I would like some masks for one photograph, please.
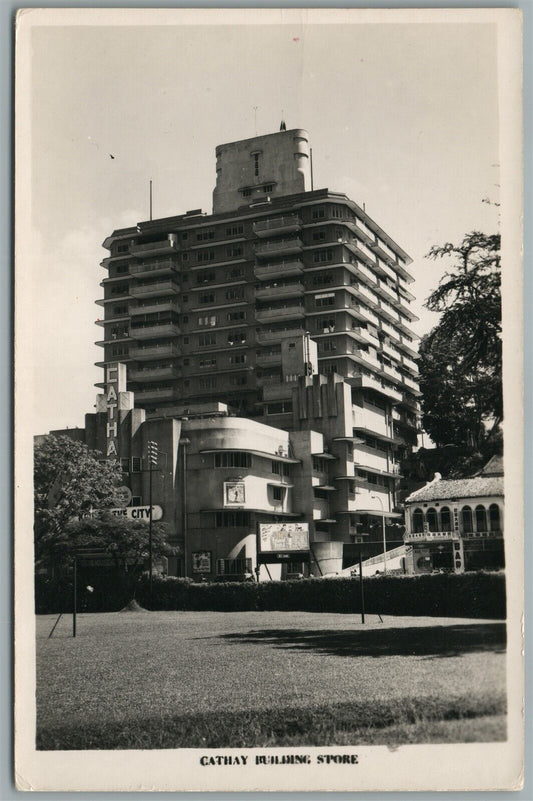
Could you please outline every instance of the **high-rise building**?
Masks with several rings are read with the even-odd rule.
[[[265,447],[248,450],[281,466],[278,501],[264,511],[303,517],[311,523],[313,541],[376,545],[365,553],[379,552],[380,520],[398,515],[396,492],[401,459],[417,442],[418,395],[416,337],[412,331],[410,256],[355,202],[339,192],[313,188],[311,155],[307,132],[296,128],[216,147],[216,178],[212,215],[196,210],[114,231],[103,243],[106,248],[103,308],[102,368],[119,362],[127,365],[126,385],[146,421],[193,419],[215,402],[230,415],[289,434],[286,451],[273,459]],[[221,451],[245,452],[247,423],[238,437],[216,444]],[[250,457],[228,456],[226,467],[238,468],[246,478]],[[280,507],[279,497],[291,471],[298,476]],[[198,454],[202,454],[201,425],[196,427]],[[253,430],[259,436],[271,436],[262,429]]]

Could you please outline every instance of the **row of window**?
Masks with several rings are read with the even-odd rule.
[[[501,531],[500,510],[498,504],[491,504],[488,510],[480,504],[473,509],[467,505],[461,508],[460,516],[462,531],[466,533],[477,531]],[[423,533],[425,521],[430,532],[447,532],[453,530],[452,514],[449,507],[445,506],[438,511],[434,508],[427,509],[424,516],[424,511],[418,507],[412,513],[412,533]]]

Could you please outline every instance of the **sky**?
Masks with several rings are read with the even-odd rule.
[[[32,36],[31,149],[31,248],[33,340],[32,347],[34,398],[33,433],[84,425],[84,413],[93,411],[102,349],[93,344],[103,333],[94,323],[103,311],[93,301],[103,296],[102,242],[111,231],[149,218],[149,180],[153,181],[153,218],[175,215],[197,207],[211,213],[216,145],[277,131],[283,114],[288,128],[306,128],[313,151],[314,186],[348,194],[411,255],[416,299],[412,309],[421,319],[413,328],[421,336],[439,320],[422,306],[450,264],[424,259],[431,245],[458,241],[470,230],[497,231],[498,214],[499,160],[496,30],[493,24],[383,24],[307,25],[290,23],[269,25],[63,26],[34,27]]]

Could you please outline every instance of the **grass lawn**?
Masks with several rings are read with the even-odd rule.
[[[499,741],[505,739],[505,623],[490,621],[428,618],[385,617],[383,624],[373,615],[363,627],[356,615],[291,612],[131,612],[79,615],[77,639],[71,637],[71,618],[63,617],[51,638],[47,639],[56,616],[37,617],[37,747],[43,749],[78,749],[295,746]]]

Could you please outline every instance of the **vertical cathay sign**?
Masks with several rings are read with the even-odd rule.
[[[116,362],[105,365],[105,392],[97,397],[97,411],[105,414],[105,454],[108,459],[119,459],[120,451],[120,435],[121,413],[133,409],[133,393],[126,391],[127,377],[127,369],[125,364]]]

